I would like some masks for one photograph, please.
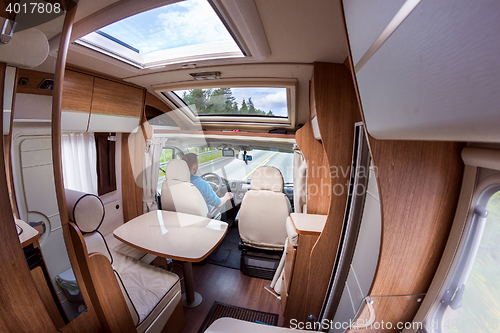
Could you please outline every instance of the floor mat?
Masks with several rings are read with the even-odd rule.
[[[225,267],[236,269],[240,270],[240,263],[241,251],[237,249],[240,241],[239,232],[237,226],[233,226],[229,228],[229,229],[224,239],[217,249],[210,255],[208,262],[209,263]]]
[[[223,317],[228,317],[242,320],[250,322],[257,322],[270,325],[277,326],[278,320],[278,314],[269,313],[247,309],[220,303],[216,301],[212,307],[200,328],[198,333],[202,333],[216,320]]]

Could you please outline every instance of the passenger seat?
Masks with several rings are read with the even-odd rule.
[[[74,222],[82,234],[86,245],[88,254],[99,253],[107,257],[111,264],[138,332],[160,332],[174,310],[181,301],[181,290],[179,277],[172,273],[145,263],[110,249],[103,235],[97,230],[104,219],[104,206],[98,196],[70,190],[66,190],[66,199],[68,207],[69,219]]]

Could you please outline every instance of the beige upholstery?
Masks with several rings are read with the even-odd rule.
[[[103,207],[102,203],[97,196],[74,191],[66,190],[66,194],[70,219],[75,223],[83,234],[88,253],[101,253],[109,259],[114,271],[138,332],[160,332],[171,314],[181,299],[181,290],[178,276],[138,260],[147,255],[146,253],[136,250],[131,247],[111,238],[108,234],[106,237],[97,231],[104,217],[104,209],[99,209],[99,203]],[[106,239],[109,239],[112,246],[108,246]]]
[[[92,232],[98,229],[104,218],[104,206],[100,198],[94,195],[67,189],[65,191],[69,219],[77,224],[79,228],[83,233]]]
[[[286,220],[290,213],[290,204],[286,195],[282,193],[283,187],[283,181],[281,173],[277,168],[265,166],[257,169],[252,176],[251,183],[251,190],[246,193],[242,201],[239,216],[239,230],[241,239],[243,244],[252,247],[269,250],[279,250],[283,249],[287,235],[285,224]]]
[[[250,185],[252,190],[264,190],[279,193],[283,191],[284,184],[281,172],[277,168],[269,166],[263,166],[256,169],[252,176]]]
[[[294,226],[290,217],[287,217],[286,222],[286,228],[288,240],[291,246],[296,247],[298,246],[298,235],[296,230]]]
[[[207,217],[208,213],[208,207],[203,197],[199,191],[194,185],[190,183],[190,173],[187,164],[184,160],[174,159],[169,161],[166,167],[165,174],[166,178],[162,186],[161,193],[161,204],[163,210],[185,213],[200,216]]]
[[[204,333],[232,333],[236,332],[241,333],[253,333],[257,332],[262,333],[275,333],[298,332],[312,332],[310,331],[300,330],[273,326],[261,324],[239,320],[232,318],[221,318],[214,321]]]

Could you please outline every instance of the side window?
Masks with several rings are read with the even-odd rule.
[[[115,136],[115,133],[94,133],[96,145],[97,157],[97,171],[98,193],[99,196],[115,191],[117,188],[116,182],[115,159],[115,141],[109,139],[110,136]]]
[[[175,148],[163,148],[160,158],[160,166],[159,177],[165,176],[165,167],[168,163],[168,162],[174,158],[175,154]]]
[[[487,188],[479,195],[471,223],[466,227],[459,252],[455,260],[453,275],[446,287],[444,295],[433,316],[432,322],[426,324],[433,327],[426,327],[427,332],[459,333],[478,332],[498,332],[500,328],[500,248],[499,244],[500,236],[500,185],[494,185]]]
[[[170,147],[165,147],[162,151],[160,158],[159,172],[158,187],[159,192],[164,181],[165,179],[165,168],[169,161],[173,159],[177,159],[182,158],[182,154],[181,153],[178,149]]]

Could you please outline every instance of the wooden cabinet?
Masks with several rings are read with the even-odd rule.
[[[64,80],[61,107],[64,110],[81,111],[90,113],[91,109],[94,82],[94,78],[93,76],[77,72],[70,70],[66,70]]]
[[[312,249],[323,229],[326,222],[327,215],[304,214],[292,213],[290,219],[298,236],[296,247],[292,246],[287,241],[287,251],[284,269],[281,297],[282,301],[281,314],[281,320],[286,328],[288,327],[291,319],[296,319],[303,322],[307,319],[301,317],[302,311],[306,297],[307,289],[307,278],[309,271],[310,254]]]
[[[103,114],[120,115],[140,118],[142,111],[144,102],[143,99],[143,91],[145,90],[112,81],[96,77],[94,83],[94,87],[92,103],[92,114]]]

